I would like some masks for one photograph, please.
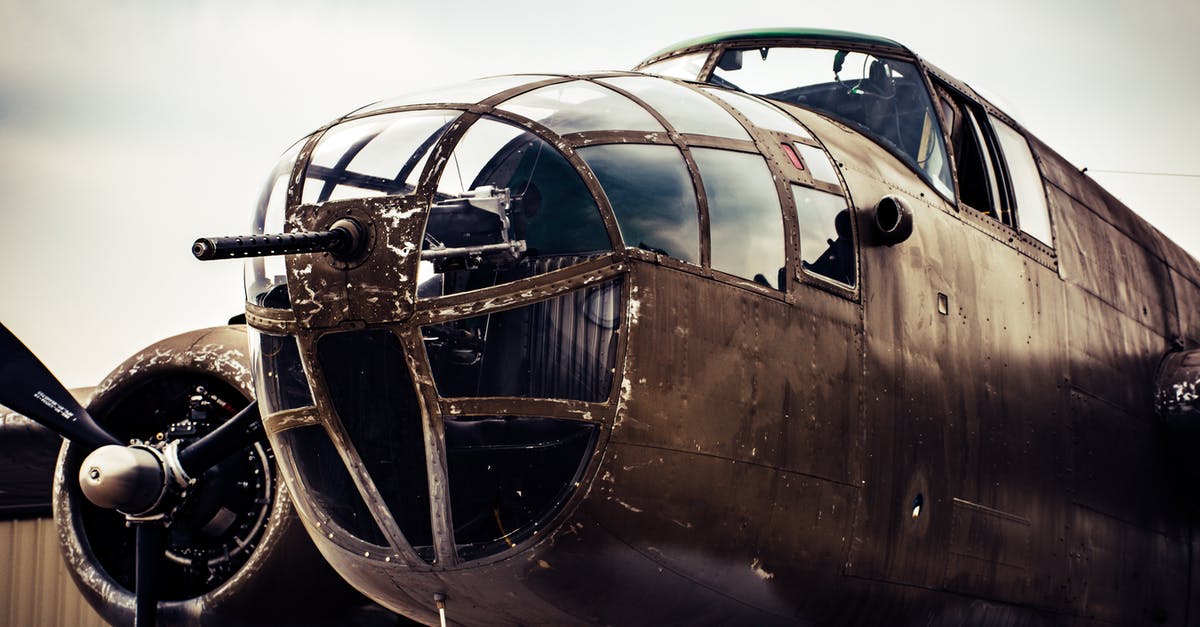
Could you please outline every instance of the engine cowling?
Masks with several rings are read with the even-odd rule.
[[[1169,457],[1176,470],[1186,478],[1185,485],[1191,486],[1190,491],[1193,502],[1200,503],[1200,495],[1194,488],[1200,480],[1200,466],[1194,453],[1200,445],[1200,349],[1170,353],[1163,360],[1156,379],[1155,399],[1157,412],[1164,425]]]
[[[366,601],[346,585],[322,559],[300,524],[283,481],[278,476],[270,446],[265,440],[248,447],[207,472],[199,490],[177,512],[161,569],[159,619],[165,625],[289,624],[345,623]],[[193,331],[155,343],[121,364],[96,389],[87,409],[106,429],[123,439],[195,439],[216,428],[254,397],[245,328],[232,326]],[[52,502],[62,550],[74,581],[90,604],[112,624],[132,624],[134,616],[132,530],[127,528],[123,514],[93,506],[81,494],[77,478],[83,455],[80,447],[69,442],[63,444],[55,472]]]

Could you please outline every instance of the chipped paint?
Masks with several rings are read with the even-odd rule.
[[[419,205],[410,209],[405,210],[399,207],[386,209],[380,212],[380,217],[392,222],[393,227],[398,226],[401,222],[418,214],[423,210]]]
[[[392,251],[395,255],[401,259],[405,259],[413,252],[417,249],[416,245],[412,242],[406,241],[399,246],[390,243],[386,244],[387,248]]]
[[[751,562],[750,567],[753,573],[761,579],[765,581],[768,581],[774,578],[774,573],[768,571],[763,568],[760,558],[756,558]]]
[[[1160,392],[1158,400],[1160,411],[1164,413],[1190,413],[1198,410],[1197,403],[1200,399],[1200,376],[1196,380],[1179,382],[1169,385],[1167,390]]]
[[[270,434],[275,434],[291,428],[320,423],[319,418],[312,407],[279,412],[263,417],[264,429]]]
[[[636,285],[630,289],[630,295],[627,307],[627,315],[630,327],[638,325],[641,304],[640,300],[636,297],[638,293],[638,289]]]
[[[636,507],[622,500],[615,497],[610,496],[607,500],[613,501],[627,510],[636,513],[641,513],[645,510]]]
[[[622,471],[627,471],[645,468],[653,465],[656,463],[661,463],[663,458],[658,458],[657,460],[653,459],[646,461],[642,463],[626,465],[622,466]]]

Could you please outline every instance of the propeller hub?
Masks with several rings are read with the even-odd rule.
[[[84,496],[97,506],[136,515],[148,512],[160,502],[167,489],[165,465],[161,453],[148,447],[107,445],[96,449],[84,459],[79,471],[79,483]]]

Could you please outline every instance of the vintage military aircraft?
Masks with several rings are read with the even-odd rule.
[[[247,257],[248,366],[238,328],[198,332],[137,355],[100,388],[88,411],[73,401],[10,333],[4,337],[3,401],[68,437],[56,480],[56,505],[69,560],[92,595],[144,623],[221,616],[219,598],[268,578],[262,570],[288,557],[266,537],[288,524],[260,478],[278,472],[315,547],[346,581],[375,601],[417,621],[467,624],[1182,625],[1200,622],[1194,511],[1200,352],[1200,264],[977,93],[889,39],[836,31],[781,30],[716,34],[667,48],[626,73],[499,76],[366,106],[310,134],[288,150],[268,181],[249,236],[197,240],[198,258]],[[136,529],[137,583],[131,586],[128,550],[97,545],[100,507],[114,509]],[[145,371],[199,376],[153,391],[134,380]],[[249,397],[252,376],[257,402],[226,421]]]

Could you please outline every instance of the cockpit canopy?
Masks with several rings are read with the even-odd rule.
[[[935,110],[926,84],[912,54],[900,44],[887,39],[837,31],[799,30],[792,31],[731,33],[683,43],[656,54],[635,69],[646,73],[704,82],[816,110],[845,123],[871,137],[905,161],[948,198],[953,198],[952,172]]]

